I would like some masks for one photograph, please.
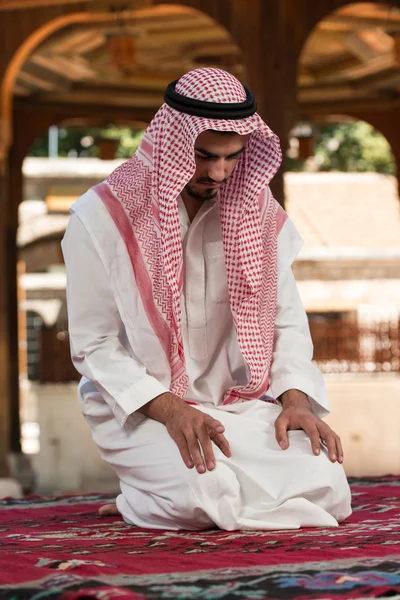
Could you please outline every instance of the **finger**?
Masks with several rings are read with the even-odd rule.
[[[189,451],[188,444],[186,437],[183,434],[173,439],[177,445],[182,458],[184,463],[185,463],[188,468],[193,468],[194,464]]]
[[[184,432],[189,450],[190,454],[196,469],[200,474],[205,473],[206,469],[202,454],[200,450],[198,438],[192,428],[189,432]]]
[[[319,427],[319,432],[322,439],[323,439],[328,452],[328,456],[331,462],[335,462],[338,458],[337,448],[336,441],[337,436],[336,435],[329,426],[325,424],[321,424]]]
[[[328,451],[328,456],[332,462],[338,461],[339,463],[343,463],[343,459],[344,455],[343,449],[340,438],[335,432],[330,429],[330,427],[325,424],[323,429],[320,427],[321,436]],[[331,440],[329,444],[329,437]]]
[[[342,464],[343,463],[344,453],[340,437],[336,435],[336,444],[337,450],[338,462]]]
[[[332,462],[336,462],[337,458],[336,440],[334,435],[332,431],[329,433],[324,435],[325,444],[328,452],[328,456],[331,461]]]
[[[213,443],[215,443],[220,449],[227,458],[231,457],[231,452],[229,443],[225,436],[222,434],[217,434],[213,435],[213,432],[210,432],[210,437]]]
[[[212,444],[210,437],[209,432],[205,424],[204,424],[195,431],[203,453],[204,459],[207,469],[211,471],[215,468],[215,459]]]
[[[321,442],[321,438],[320,433],[317,427],[314,423],[312,424],[307,423],[303,427],[303,429],[310,439],[313,453],[318,456],[320,453]]]
[[[217,432],[218,433],[223,433],[225,430],[225,428],[221,422],[213,418],[208,415],[206,415],[205,422],[206,425],[209,430],[213,430]]]
[[[288,420],[280,416],[275,420],[275,427],[276,439],[281,448],[285,451],[289,446],[289,442],[287,434],[288,424]]]

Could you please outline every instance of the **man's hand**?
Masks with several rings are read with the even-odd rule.
[[[328,450],[328,455],[331,462],[343,463],[343,450],[339,436],[325,423],[313,414],[310,403],[306,395],[298,390],[289,390],[280,397],[283,407],[282,411],[275,423],[276,438],[281,448],[285,450],[289,447],[289,443],[287,433],[290,430],[303,429],[310,439],[314,455],[319,455],[321,440]]]
[[[184,462],[189,469],[195,467],[199,473],[203,473],[207,470],[213,470],[215,466],[215,459],[212,446],[212,442],[216,444],[227,457],[231,456],[229,444],[224,435],[225,428],[221,423],[210,416],[190,406],[182,399],[169,392],[157,397],[140,409],[145,415],[161,422],[165,425],[169,434],[178,447]]]

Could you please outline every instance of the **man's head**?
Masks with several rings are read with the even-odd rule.
[[[228,179],[232,173],[238,161],[240,154],[244,151],[248,135],[240,135],[234,132],[222,132],[211,130],[206,130],[197,137],[194,148],[195,153],[196,169],[195,174],[185,187],[187,194],[199,201],[203,201],[211,199],[216,196],[219,189]]]

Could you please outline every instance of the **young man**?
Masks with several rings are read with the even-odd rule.
[[[217,526],[225,530],[298,528],[304,526],[335,526],[351,513],[349,488],[342,467],[343,453],[339,437],[319,418],[327,413],[328,404],[323,379],[312,362],[312,346],[306,317],[290,267],[303,242],[289,219],[273,198],[267,186],[281,163],[280,142],[258,115],[253,95],[239,81],[224,71],[208,68],[191,71],[166,88],[165,102],[149,126],[135,155],[76,202],[63,244],[68,280],[67,290],[71,349],[74,364],[83,376],[79,389],[81,408],[103,459],[115,469],[122,487],[116,505],[126,522],[142,527],[193,530]]]

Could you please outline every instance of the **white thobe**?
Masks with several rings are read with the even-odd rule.
[[[329,461],[324,451],[317,457],[312,454],[309,440],[303,431],[289,432],[290,449],[282,452],[274,438],[274,422],[281,409],[278,405],[258,400],[223,406],[223,396],[229,387],[247,384],[248,371],[241,354],[230,308],[218,202],[206,201],[191,224],[183,203],[179,198],[184,267],[184,287],[181,301],[182,333],[189,387],[185,400],[197,403],[198,407],[223,423],[233,453],[229,460],[215,447],[216,470],[201,475],[185,466],[164,425],[146,417],[140,411],[141,406],[169,389],[170,372],[163,363],[162,349],[147,319],[143,301],[135,289],[131,298],[135,316],[136,348],[129,343],[118,305],[103,263],[87,230],[77,215],[72,216],[62,245],[67,271],[67,293],[71,349],[74,365],[83,376],[80,388],[81,407],[102,457],[114,468],[120,480],[121,493],[116,502],[126,522],[146,527],[197,529],[217,525],[224,529],[259,529],[292,528],[307,525],[334,526],[350,513],[350,495],[342,467]],[[323,416],[329,409],[322,375],[312,362],[312,345],[307,320],[290,266],[280,268],[278,263],[278,291],[274,349],[267,397],[276,398],[288,389],[299,389],[309,396],[316,414]]]

